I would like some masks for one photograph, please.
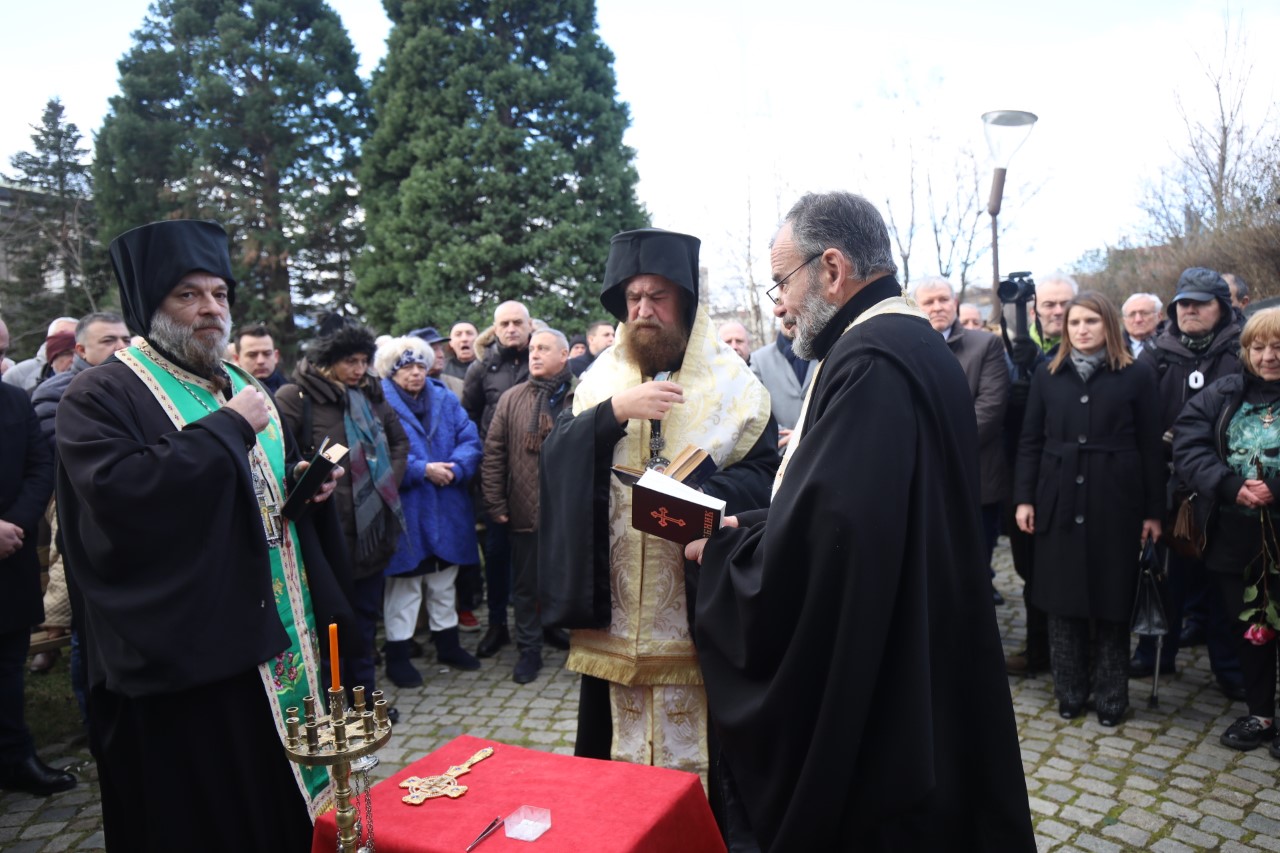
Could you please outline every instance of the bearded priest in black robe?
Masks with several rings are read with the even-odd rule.
[[[749,830],[762,850],[953,851],[1031,851],[1035,849],[1012,706],[986,573],[980,517],[977,432],[972,403],[962,371],[923,313],[902,294],[884,221],[866,199],[847,193],[805,196],[793,207],[771,246],[774,312],[794,332],[796,354],[819,362],[766,511],[743,513],[710,538],[690,543],[685,555],[700,562],[694,635],[716,732],[737,800],[729,823],[739,836]]]
[[[698,239],[654,228],[619,233],[612,238],[601,302],[621,323],[614,345],[600,354],[576,387],[572,412],[563,413],[541,451],[540,488],[539,585],[544,624],[573,627],[567,668],[583,674],[576,754],[695,771],[707,780],[709,761],[706,701],[690,631],[682,546],[631,528],[631,489],[609,474],[612,465],[660,468],[689,444],[707,451],[719,469],[702,490],[726,501],[729,512],[764,506],[777,462],[776,433],[766,390],[734,352],[716,339],[705,310],[698,306]]]
[[[337,530],[322,524],[333,480],[323,485],[309,519],[295,524],[280,515],[283,498],[301,468],[272,401],[251,375],[223,361],[235,288],[224,229],[210,222],[166,221],[140,227],[115,238],[110,249],[126,319],[145,342],[117,353],[71,382],[57,410],[58,506],[69,580],[73,585],[89,670],[89,732],[101,784],[105,838],[110,851],[146,851],[240,849],[303,851],[310,848],[313,818],[333,801],[324,768],[303,768],[287,760],[281,743],[285,707],[301,706],[303,695],[324,695],[316,625],[351,618],[337,577],[347,571]]]

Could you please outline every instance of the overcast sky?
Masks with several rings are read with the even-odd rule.
[[[1041,120],[1011,164],[1000,248],[1002,270],[1029,269],[1041,273],[1068,266],[1088,250],[1114,244],[1137,231],[1141,193],[1185,138],[1175,96],[1197,113],[1211,108],[1197,51],[1210,62],[1222,56],[1224,4],[1207,0],[1080,0],[1071,4],[975,0],[964,2],[829,0],[707,2],[703,0],[598,0],[599,33],[615,54],[619,94],[630,106],[633,124],[625,140],[637,151],[641,198],[657,226],[690,232],[704,239],[703,262],[721,284],[741,273],[741,252],[749,227],[756,244],[756,278],[769,278],[766,245],[779,214],[803,191],[842,188],[863,192],[882,207],[887,196],[901,216],[907,210],[908,152],[937,175],[965,145],[982,155],[984,201],[991,174],[979,115],[995,108],[1037,112]],[[6,80],[0,142],[0,171],[15,152],[29,148],[30,125],[39,121],[45,100],[58,95],[87,139],[99,127],[117,83],[116,61],[128,50],[147,10],[147,0],[51,0],[8,5],[0,78]],[[1276,101],[1280,67],[1280,4],[1273,0],[1232,3],[1232,18],[1243,23],[1253,68],[1248,114],[1257,123]],[[366,78],[381,57],[389,24],[377,0],[330,0],[351,32]],[[935,271],[926,233],[919,234],[911,264],[913,277]],[[991,268],[986,260],[976,278],[987,281]],[[1035,186],[1035,196],[1019,199],[1019,191]]]

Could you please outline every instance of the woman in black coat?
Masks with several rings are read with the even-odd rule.
[[[1049,615],[1050,661],[1062,717],[1070,719],[1081,714],[1090,690],[1090,621],[1096,638],[1093,693],[1100,724],[1114,727],[1128,707],[1128,627],[1136,586],[1138,557],[1145,538],[1160,538],[1165,478],[1155,376],[1147,365],[1134,362],[1124,342],[1117,310],[1101,293],[1082,293],[1067,305],[1066,330],[1056,357],[1033,376],[1018,453],[1014,494],[1018,527],[1035,538],[1035,572],[1030,601]]]
[[[1280,346],[1280,312],[1266,311],[1255,314],[1247,323],[1240,338],[1243,373],[1217,379],[1189,402],[1174,425],[1174,461],[1177,474],[1195,490],[1200,529],[1206,533],[1205,566],[1217,583],[1229,614],[1240,617],[1237,644],[1249,713],[1236,720],[1219,739],[1225,746],[1248,751],[1270,740],[1270,754],[1280,760],[1280,745],[1273,720],[1276,706],[1278,649],[1275,639],[1280,620],[1275,614],[1280,595],[1280,576],[1268,573],[1265,588],[1261,583],[1266,569],[1280,558],[1280,546],[1275,531],[1280,521]]]

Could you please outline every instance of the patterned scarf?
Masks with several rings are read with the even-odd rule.
[[[573,377],[572,373],[567,367],[555,376],[541,379],[531,378],[527,381],[534,390],[534,403],[525,438],[525,449],[533,453],[539,453],[542,443],[555,424],[550,411],[562,401]]]
[[[386,436],[367,397],[357,389],[347,387],[347,403],[344,413],[344,426],[350,445],[349,458],[357,541],[358,557],[364,559],[374,552],[388,536],[396,536],[407,527],[401,508],[398,485],[395,481]],[[395,529],[385,514],[389,511],[399,523],[399,529]]]
[[[1179,337],[1180,342],[1189,350],[1194,353],[1198,353],[1206,351],[1212,343],[1215,337],[1216,332],[1212,332],[1208,334],[1194,337],[1187,334],[1181,334]]]
[[[1107,354],[1105,346],[1089,356],[1073,349],[1070,354],[1070,359],[1076,371],[1082,380],[1087,382],[1093,373],[1102,365]]]

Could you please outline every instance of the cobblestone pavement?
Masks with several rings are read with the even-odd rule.
[[[1146,709],[1150,680],[1131,682],[1132,713],[1116,729],[1103,729],[1091,715],[1071,721],[1060,720],[1048,676],[1010,680],[1039,851],[1148,851],[1170,853],[1208,849],[1237,853],[1280,850],[1280,765],[1263,749],[1241,754],[1218,745],[1218,735],[1245,709],[1224,699],[1214,685],[1202,647],[1180,657],[1178,675],[1161,681],[1159,709]],[[545,670],[533,684],[519,686],[510,680],[516,652],[509,646],[475,673],[463,673],[417,661],[428,681],[416,690],[388,689],[403,716],[394,737],[380,753],[382,764],[372,775],[383,778],[463,732],[528,747],[570,754],[575,733],[578,678],[562,668],[564,652],[544,651]],[[42,759],[56,767],[70,766],[85,782],[70,792],[43,799],[0,792],[0,849],[14,853],[102,849],[103,841],[95,768],[84,746],[64,744],[41,749]],[[997,550],[997,586],[1009,603],[996,609],[1007,652],[1020,649],[1025,629],[1019,582],[1012,571],[1007,546]],[[470,633],[463,641],[472,648],[479,635]]]

